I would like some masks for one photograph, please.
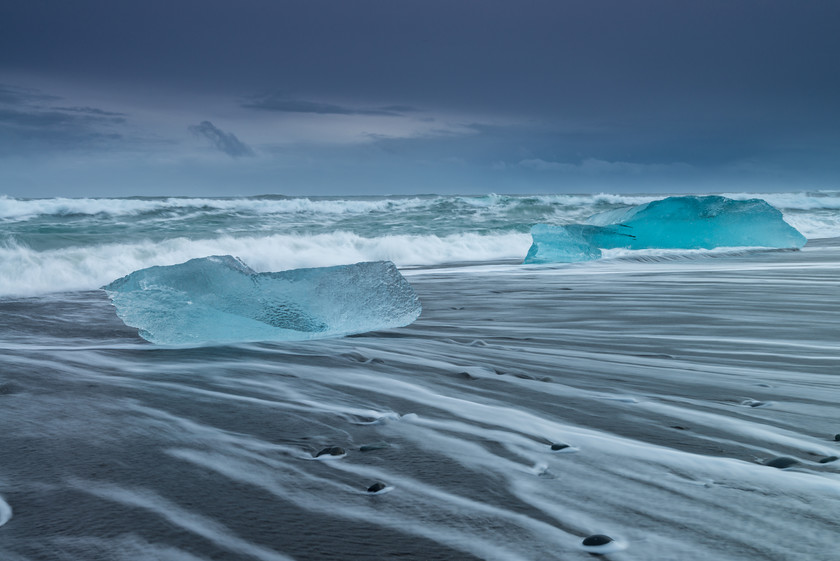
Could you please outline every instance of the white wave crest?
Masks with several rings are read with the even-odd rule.
[[[784,220],[810,240],[820,238],[831,238],[840,237],[840,213],[829,211],[825,211],[821,213],[795,214],[784,213]]]
[[[819,191],[817,192],[794,192],[772,193],[724,193],[723,196],[737,200],[756,198],[763,199],[771,205],[780,210],[818,210],[822,209],[831,210],[835,210],[840,209],[840,192],[832,191]]]
[[[29,296],[57,292],[95,289],[136,270],[152,266],[177,264],[193,258],[224,254],[237,256],[254,269],[261,272],[356,263],[362,261],[389,260],[401,267],[430,265],[467,261],[473,262],[512,259],[522,259],[531,243],[530,234],[514,233],[495,235],[467,233],[441,237],[433,235],[397,235],[369,238],[346,232],[338,232],[310,236],[294,235],[276,235],[261,237],[224,237],[202,240],[176,238],[157,243],[147,241],[67,248],[40,252],[10,242],[0,247],[0,296]]]
[[[367,199],[362,198],[334,199],[288,198],[281,199],[263,198],[177,198],[143,199],[99,198],[85,198],[19,199],[0,196],[0,219],[11,220],[24,220],[41,215],[90,215],[105,214],[113,216],[128,216],[158,211],[173,210],[194,210],[228,212],[263,215],[304,213],[319,214],[361,214],[377,212],[405,210],[430,205],[429,199],[415,198],[389,198]]]

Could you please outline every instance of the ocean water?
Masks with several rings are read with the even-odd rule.
[[[522,266],[534,223],[578,223],[591,214],[661,198],[653,195],[447,196],[328,198],[263,197],[216,199],[161,198],[0,200],[0,560],[24,560],[442,560],[583,560],[598,552],[613,560],[836,560],[840,494],[840,391],[840,191],[760,194],[728,193],[729,198],[764,198],[810,240],[802,250],[609,250],[599,262]],[[139,268],[222,254],[235,255],[258,272],[391,259],[411,283],[424,309],[409,327],[314,341],[174,348],[151,345],[123,323],[100,287]],[[594,551],[581,544],[591,534],[606,534],[615,541]],[[786,470],[764,465],[781,456],[797,461]]]

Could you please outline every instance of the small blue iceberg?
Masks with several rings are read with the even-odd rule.
[[[720,196],[686,196],[667,198],[632,207],[614,210],[592,216],[585,223],[560,226],[537,224],[531,230],[533,242],[523,263],[581,262],[600,258],[602,249],[624,248],[629,249],[661,248],[666,249],[707,249],[726,247],[799,248],[807,242],[806,238],[783,220],[782,213],[761,199],[735,200]]]
[[[144,339],[161,345],[193,345],[265,341],[287,341],[335,337],[409,325],[420,316],[421,306],[415,291],[391,262],[368,262],[342,266],[301,269],[278,272],[257,273],[233,256],[210,256],[171,266],[157,266],[136,271],[103,287],[126,325],[137,328]]]

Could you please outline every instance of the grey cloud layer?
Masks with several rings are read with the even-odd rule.
[[[400,105],[528,112],[537,115],[630,115],[630,111],[663,118],[670,112],[730,113],[748,109],[758,97],[777,107],[803,98],[829,109],[840,82],[834,58],[839,49],[840,3],[820,0],[796,5],[780,0],[706,0],[702,2],[595,0],[584,2],[530,0],[524,4],[494,0],[481,1],[480,9],[473,2],[394,2],[387,0],[280,2],[207,0],[199,3],[152,0],[140,3],[79,0],[42,9],[34,2],[10,1],[0,8],[0,50],[8,66],[88,79],[112,76],[122,81],[172,84],[182,90],[211,89],[232,92],[289,90],[291,99],[327,99],[346,110],[344,100],[393,100]],[[336,107],[297,107],[292,110],[335,111]]]
[[[665,188],[703,176],[722,189],[743,181],[761,185],[770,178],[790,188],[832,188],[840,184],[840,32],[840,3],[826,0],[794,4],[786,0],[625,1],[487,0],[482,2],[362,0],[317,0],[293,2],[206,0],[202,2],[77,0],[49,4],[11,0],[0,3],[0,77],[10,85],[0,85],[0,146],[5,154],[42,150],[45,162],[55,153],[86,146],[108,152],[128,146],[137,129],[168,144],[167,161],[182,161],[172,182],[192,174],[212,178],[219,174],[188,167],[196,143],[185,142],[189,129],[219,152],[212,164],[242,171],[247,180],[287,178],[338,189],[352,175],[355,185],[385,191],[408,189],[404,177],[423,177],[411,189],[494,189],[587,189],[586,177],[602,178],[594,189],[620,189],[625,178],[644,190],[646,178],[668,176]],[[67,92],[96,92],[95,102]],[[103,99],[121,101],[100,108]]]

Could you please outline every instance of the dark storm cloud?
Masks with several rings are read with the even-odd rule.
[[[88,107],[55,107],[48,104],[62,99],[58,96],[50,95],[35,89],[5,85],[0,87],[0,153],[7,156],[16,154],[37,153],[47,149],[64,151],[97,148],[107,148],[124,137],[115,127],[126,122],[124,114]]]
[[[839,48],[840,3],[823,0],[795,4],[779,0],[707,0],[700,2],[597,0],[586,2],[548,0],[463,2],[394,2],[387,0],[284,2],[207,0],[203,2],[151,0],[135,3],[88,0],[54,4],[45,10],[36,2],[9,0],[0,9],[0,64],[8,68],[25,68],[91,80],[105,77],[173,85],[180,89],[210,88],[231,91],[260,91],[288,87],[299,93],[293,99],[328,99],[339,108],[368,105],[365,100],[387,100],[370,106],[392,105],[514,111],[542,115],[631,116],[631,111],[665,115],[674,109],[737,110],[749,106],[750,97],[775,98],[780,102],[804,98],[826,104],[838,88],[835,54]],[[308,111],[336,110],[309,106]]]
[[[62,127],[66,128],[94,126],[100,124],[119,124],[125,122],[125,118],[116,113],[106,112],[99,113],[87,111],[71,111],[61,108],[31,109],[22,111],[17,110],[0,108],[0,122],[5,125],[48,129]]]
[[[72,115],[56,111],[19,111],[7,109],[0,109],[0,125],[10,127],[38,129],[53,129],[76,126],[84,121]]]
[[[326,103],[296,99],[290,99],[279,94],[271,94],[244,102],[241,106],[245,108],[294,113],[303,113],[345,115],[392,116],[398,116],[406,112],[413,111],[412,107],[404,106],[391,106],[370,109],[349,107]]]
[[[203,121],[199,125],[191,126],[188,129],[197,136],[202,137],[210,141],[217,149],[234,158],[246,156],[254,156],[255,154],[252,148],[242,142],[232,133],[226,132],[218,128],[208,121]]]
[[[0,84],[0,103],[14,105],[27,105],[60,100],[60,97],[45,94],[33,88],[26,88],[5,84]]]
[[[101,126],[99,120],[86,117],[81,117],[57,111],[18,111],[0,108],[0,155],[9,155],[39,152],[45,149],[61,150],[110,149],[115,147],[113,143],[124,138],[121,133]]]

